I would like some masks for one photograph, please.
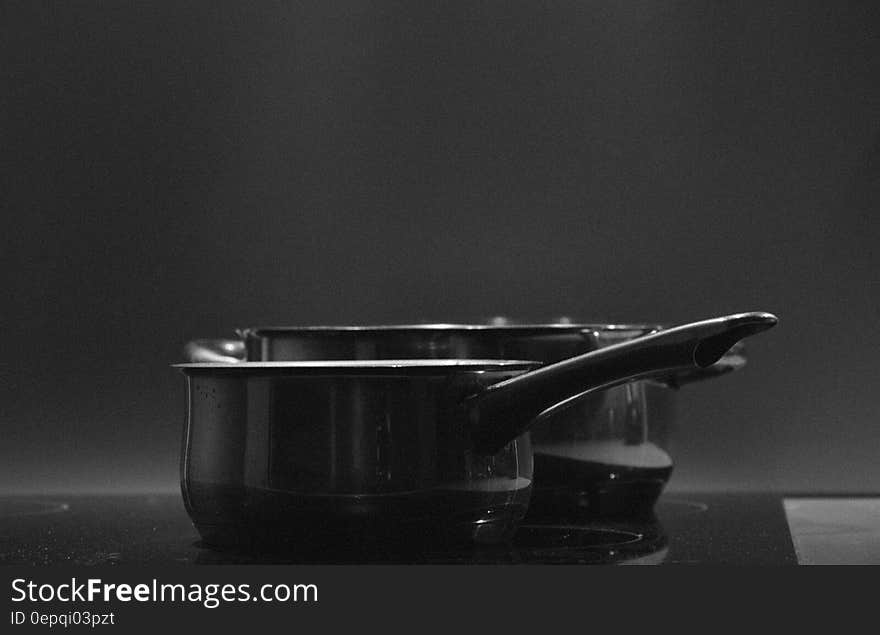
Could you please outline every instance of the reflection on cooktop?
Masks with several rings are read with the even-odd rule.
[[[17,497],[0,498],[0,564],[140,564],[365,563],[534,564],[787,563],[796,562],[780,497],[773,495],[747,494],[701,494],[695,497],[662,496],[653,517],[641,520],[606,518],[533,522],[523,525],[511,545],[460,550],[392,548],[386,545],[371,549],[316,551],[307,545],[288,553],[250,553],[213,550],[204,546],[190,523],[178,494],[145,496],[72,496],[67,498]]]
[[[528,524],[521,527],[511,544],[488,546],[445,548],[429,545],[407,545],[371,544],[365,540],[354,544],[340,544],[318,548],[314,545],[294,545],[290,549],[260,552],[210,548],[202,544],[195,562],[202,564],[330,563],[339,564],[363,563],[460,564],[570,564],[659,563],[665,558],[667,539],[659,524],[654,519],[640,522],[587,521],[576,524]]]
[[[532,524],[522,527],[516,536],[515,545],[522,552],[524,562],[570,564],[626,563],[631,564],[660,564],[667,555],[667,539],[659,523],[655,522],[629,523],[627,529],[604,526],[598,521],[583,525],[548,525]]]

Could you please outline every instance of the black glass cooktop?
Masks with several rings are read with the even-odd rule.
[[[369,552],[347,552],[344,548],[319,553],[305,545],[298,552],[262,554],[213,550],[204,546],[190,523],[179,495],[20,497],[0,498],[0,564],[52,565],[142,564],[369,563],[430,563],[659,564],[663,563],[726,564],[797,564],[797,560],[783,504],[778,494],[704,494],[663,496],[653,517],[639,520],[595,519],[572,522],[525,523],[511,545],[455,551],[446,550],[407,552],[391,547]]]

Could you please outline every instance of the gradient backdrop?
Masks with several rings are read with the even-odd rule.
[[[752,308],[779,313],[781,326],[751,343],[749,367],[732,377],[682,389],[673,487],[880,491],[878,240],[880,236],[880,6],[875,2],[728,2],[632,0],[530,2],[357,2],[111,2],[0,2],[0,250],[2,283],[0,348],[0,491],[175,488],[183,411],[183,379],[169,367],[189,337],[230,334],[234,327],[254,324],[443,321],[502,314],[541,319],[564,314],[617,321],[682,321]]]

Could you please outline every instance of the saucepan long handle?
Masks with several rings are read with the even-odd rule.
[[[705,369],[720,360],[739,340],[773,327],[778,321],[774,315],[762,312],[753,312],[725,316],[678,326],[555,363],[496,384],[469,398],[465,402],[473,426],[474,451],[484,454],[493,454],[526,430],[541,413],[585,393],[606,388],[626,381],[654,375],[664,371],[683,371],[687,369]]]

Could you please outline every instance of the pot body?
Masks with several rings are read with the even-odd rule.
[[[674,424],[676,395],[674,388],[652,381],[635,381],[584,397],[580,403],[546,414],[532,429],[535,469],[535,487],[530,517],[534,518],[571,520],[583,517],[606,516],[644,517],[649,515],[673,472],[673,461],[668,451],[669,436]]]
[[[250,365],[194,365],[183,368],[187,382],[187,412],[181,464],[181,481],[185,506],[205,543],[223,546],[273,545],[314,549],[322,544],[370,542],[385,543],[391,535],[397,545],[423,541],[495,543],[509,539],[526,511],[530,498],[533,468],[529,436],[520,437],[489,458],[470,452],[469,422],[461,401],[485,387],[535,367],[512,364],[440,368],[397,369],[389,367],[349,368],[284,367],[254,368]]]

